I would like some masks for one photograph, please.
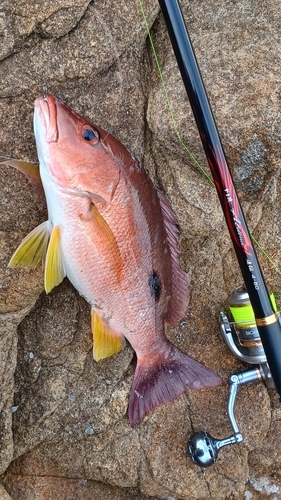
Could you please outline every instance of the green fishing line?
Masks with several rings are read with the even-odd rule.
[[[251,238],[256,245],[275,269],[277,273],[281,275],[281,272],[277,266],[264,249],[255,238],[251,233]]]
[[[159,75],[164,95],[168,108],[174,131],[176,136],[184,150],[187,152],[193,162],[200,170],[205,176],[214,187],[214,182],[205,169],[201,165],[185,143],[181,137],[176,122],[172,106],[165,83],[162,71],[160,65],[158,57],[156,51],[152,38],[150,30],[144,10],[142,0],[138,0],[143,19],[146,29],[149,40],[156,65]]]
[[[150,30],[144,8],[142,0],[138,0],[139,5],[150,44],[153,55],[159,76],[161,83],[164,95],[169,112],[175,134],[180,143],[183,148],[187,153],[193,162],[199,169],[212,185],[215,186],[213,179],[209,175],[196,158],[182,139],[177,126],[172,106],[165,83],[162,71],[160,65]],[[277,273],[281,275],[281,271],[263,248],[251,233],[251,239],[271,264]]]
[[[253,309],[250,302],[239,305],[229,305],[229,308],[234,321],[240,328],[247,328],[251,325],[255,325],[255,317]],[[270,298],[273,310],[277,313],[277,307],[274,294],[270,292]]]

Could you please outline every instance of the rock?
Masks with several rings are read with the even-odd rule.
[[[11,498],[9,494],[7,492],[1,484],[0,486],[0,490],[1,500],[11,500]]]
[[[1,419],[1,498],[32,500],[108,498],[114,500],[160,498],[168,500],[251,500],[281,498],[280,459],[280,412],[277,395],[261,383],[240,387],[235,412],[245,443],[220,450],[218,464],[203,472],[191,462],[186,453],[187,440],[193,432],[202,429],[221,439],[232,434],[226,413],[228,387],[187,392],[171,403],[158,408],[132,430],[125,415],[134,368],[133,350],[129,347],[112,358],[97,363],[93,362],[89,307],[66,280],[48,296],[43,292],[43,270],[7,270],[10,257],[22,238],[47,217],[46,211],[37,205],[30,186],[20,173],[8,167],[1,166],[0,220],[1,242],[0,277],[0,344],[2,395],[0,403]],[[242,280],[216,193],[178,141],[146,35],[138,3],[99,1],[93,3],[46,0],[30,5],[20,0],[14,3],[3,0],[0,11],[1,48],[0,151],[3,156],[37,162],[32,126],[33,101],[45,82],[50,92],[61,97],[76,111],[90,118],[115,135],[143,161],[151,176],[168,196],[178,217],[181,233],[181,262],[191,279],[191,303],[181,324],[167,330],[167,337],[185,352],[219,373],[226,383],[229,374],[246,369],[229,352],[220,335],[217,317],[227,297]],[[232,172],[235,177],[250,230],[276,264],[280,263],[280,136],[279,99],[280,86],[279,1],[271,0],[266,3],[245,1],[223,3],[216,0],[209,3],[191,2],[181,2],[206,87]],[[200,164],[208,171],[195,123],[187,100],[157,1],[145,0],[145,8],[180,136]],[[267,282],[279,297],[281,286],[279,274],[260,251],[259,257]]]
[[[0,474],[4,472],[13,458],[14,448],[12,426],[12,416],[15,409],[13,398],[14,396],[14,373],[16,368],[17,354],[17,337],[16,332],[17,326],[28,313],[31,307],[13,313],[1,314],[0,319],[0,373],[2,384],[0,406],[0,446],[1,450],[0,461]]]
[[[5,478],[5,484],[11,496],[0,489],[1,500],[8,500],[16,498],[23,500],[32,500],[71,499],[88,500],[106,498],[109,500],[151,500],[151,496],[141,495],[137,489],[130,488],[122,489],[109,485],[85,479],[61,477],[39,476],[21,476],[15,473],[8,472]]]

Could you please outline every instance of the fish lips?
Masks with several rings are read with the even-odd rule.
[[[42,125],[44,125],[45,133],[45,140],[49,143],[58,141],[58,136],[57,113],[56,98],[48,94],[42,98],[42,96],[38,97],[35,101],[34,108],[34,126],[35,136],[39,133],[42,128]]]

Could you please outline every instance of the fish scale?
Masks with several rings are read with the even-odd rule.
[[[116,138],[77,114],[58,99],[50,95],[35,99],[34,128],[40,167],[37,178],[37,191],[44,189],[48,211],[48,222],[37,227],[27,236],[11,258],[10,266],[30,265],[34,267],[42,259],[45,264],[45,288],[48,293],[67,276],[78,291],[92,305],[91,324],[93,335],[93,353],[96,361],[115,354],[123,348],[125,338],[129,341],[137,355],[137,363],[129,399],[128,415],[131,426],[135,425],[157,406],[171,401],[188,388],[197,388],[222,384],[219,376],[178,349],[165,337],[165,323],[174,324],[180,320],[184,314],[189,301],[189,283],[186,273],[181,270],[179,262],[178,233],[176,218],[168,201],[154,185],[145,170],[133,156]],[[33,185],[36,189],[36,174],[34,168],[18,161],[10,164],[29,176],[31,171]]]

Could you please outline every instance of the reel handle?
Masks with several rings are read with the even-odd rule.
[[[233,435],[224,439],[218,439],[214,438],[209,434],[203,431],[196,432],[189,440],[188,445],[188,453],[193,462],[204,468],[211,466],[216,462],[219,450],[223,447],[231,444],[235,444],[243,441],[234,413],[234,408],[239,386],[264,379],[269,387],[273,387],[273,381],[271,373],[255,321],[253,311],[249,300],[249,296],[244,286],[237,287],[228,299],[229,308],[231,313],[232,321],[230,322],[224,311],[220,311],[220,327],[222,335],[226,343],[233,355],[241,361],[257,365],[243,372],[233,374],[229,376],[229,391],[227,409],[229,420],[233,431]],[[276,308],[275,300],[273,294],[270,294],[271,299]]]
[[[233,430],[233,435],[223,439],[217,439],[212,437],[211,435],[204,431],[199,431],[192,435],[188,442],[188,446],[187,451],[192,461],[202,468],[206,468],[212,465],[214,465],[217,460],[219,450],[223,447],[229,445],[239,443],[243,441],[243,437],[239,430],[239,428],[234,413],[234,409],[238,388],[241,385],[247,384],[261,379],[266,370],[261,370],[256,367],[240,373],[234,374],[229,377],[229,383],[230,387],[228,399],[227,413]]]

